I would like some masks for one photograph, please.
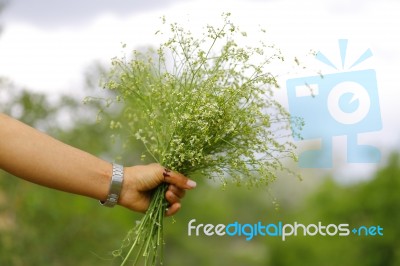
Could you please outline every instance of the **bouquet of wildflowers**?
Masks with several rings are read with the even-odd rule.
[[[155,50],[144,52],[133,51],[132,57],[113,58],[112,69],[104,87],[115,92],[114,102],[121,102],[126,121],[113,121],[111,127],[129,131],[132,136],[145,146],[143,157],[191,177],[205,177],[219,181],[225,186],[229,182],[249,186],[267,185],[275,179],[278,171],[287,170],[282,163],[283,158],[295,158],[293,145],[288,139],[290,120],[289,114],[273,97],[273,90],[279,87],[274,75],[266,69],[273,60],[284,60],[277,49],[262,43],[257,47],[241,47],[235,40],[246,38],[246,33],[240,31],[229,19],[229,14],[223,14],[223,24],[219,27],[207,26],[204,34],[199,38],[195,38],[190,31],[186,30],[175,23],[169,25],[171,36]],[[150,207],[142,219],[129,233],[120,249],[114,252],[114,256],[123,256],[123,266],[132,258],[135,265],[142,258],[146,264],[155,265],[159,260],[162,264],[163,230],[163,218],[167,205],[164,197],[167,186],[162,185],[156,189]]]

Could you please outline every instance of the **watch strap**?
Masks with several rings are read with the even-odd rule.
[[[112,177],[111,178],[109,192],[106,200],[104,201],[100,201],[101,205],[105,206],[106,207],[114,207],[118,202],[119,197],[122,189],[122,185],[124,177],[124,169],[122,165],[117,164],[113,163]]]

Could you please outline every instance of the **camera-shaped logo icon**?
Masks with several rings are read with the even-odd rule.
[[[290,79],[286,81],[290,114],[294,117],[300,117],[304,122],[304,126],[300,136],[294,136],[296,141],[318,139],[322,142],[320,149],[305,151],[299,155],[299,166],[306,168],[327,168],[332,167],[332,137],[347,135],[347,163],[376,163],[380,161],[380,152],[376,147],[358,144],[358,134],[377,131],[382,129],[382,125],[377,84],[375,71],[371,69],[352,71]],[[343,67],[346,54],[347,40],[339,40]],[[373,54],[368,49],[350,68],[362,62]],[[326,64],[335,67],[322,53],[318,52],[316,58]]]

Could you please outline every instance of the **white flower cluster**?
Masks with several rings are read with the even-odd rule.
[[[279,87],[275,78],[266,68],[274,60],[284,60],[278,51],[261,43],[259,47],[240,47],[234,39],[248,36],[229,21],[229,14],[225,14],[223,25],[219,28],[208,26],[205,34],[199,38],[194,38],[191,33],[175,24],[170,25],[172,37],[160,46],[158,50],[145,53],[134,51],[131,59],[123,58],[115,58],[108,82],[104,86],[116,93],[115,101],[122,102],[126,120],[111,123],[111,127],[115,129],[129,130],[134,138],[145,146],[147,152],[143,156],[191,177],[203,176],[219,180],[224,184],[231,181],[237,184],[251,186],[269,183],[276,178],[277,171],[286,169],[282,163],[282,159],[288,157],[295,159],[293,144],[285,137],[289,134],[290,118],[289,114],[273,97],[273,89]],[[160,232],[165,205],[163,186],[157,193],[150,208],[137,229],[132,232],[137,236],[133,246],[140,242],[140,238],[159,243],[162,236],[154,232]],[[145,244],[144,250],[148,250],[151,244]]]
[[[295,158],[292,145],[288,139],[282,141],[284,132],[290,126],[290,115],[273,97],[273,91],[278,85],[273,75],[265,70],[267,65],[273,60],[283,60],[282,56],[274,49],[274,54],[267,54],[267,46],[263,44],[259,47],[239,47],[235,40],[235,36],[247,36],[229,21],[229,15],[225,15],[224,25],[220,28],[207,27],[207,32],[201,39],[195,39],[192,34],[175,24],[171,24],[172,37],[155,52],[141,53],[135,51],[131,60],[114,58],[110,80],[105,87],[117,91],[118,99],[124,102],[127,123],[113,122],[112,127],[128,127],[134,137],[145,145],[148,155],[156,161],[168,167],[192,176],[199,174],[225,181],[230,180],[249,185],[268,182],[275,178],[275,172],[284,168],[281,163],[283,157]],[[254,56],[260,63],[255,66]],[[215,51],[219,44],[222,48]]]

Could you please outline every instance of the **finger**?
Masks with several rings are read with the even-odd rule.
[[[196,187],[196,182],[192,180],[189,179],[183,175],[179,173],[172,171],[166,171],[163,173],[164,177],[164,181],[170,184],[172,184],[181,189],[191,189]]]
[[[180,202],[180,198],[177,195],[170,191],[167,191],[165,195],[166,200],[171,204],[171,205],[175,203],[179,203]]]
[[[182,199],[185,195],[186,191],[183,189],[181,189],[177,187],[174,185],[169,185],[168,190],[169,191],[170,191],[180,198]]]
[[[168,207],[167,211],[166,209],[166,214],[164,215],[168,216],[171,216],[175,214],[180,210],[181,206],[181,204],[177,202],[178,203],[175,203]]]

